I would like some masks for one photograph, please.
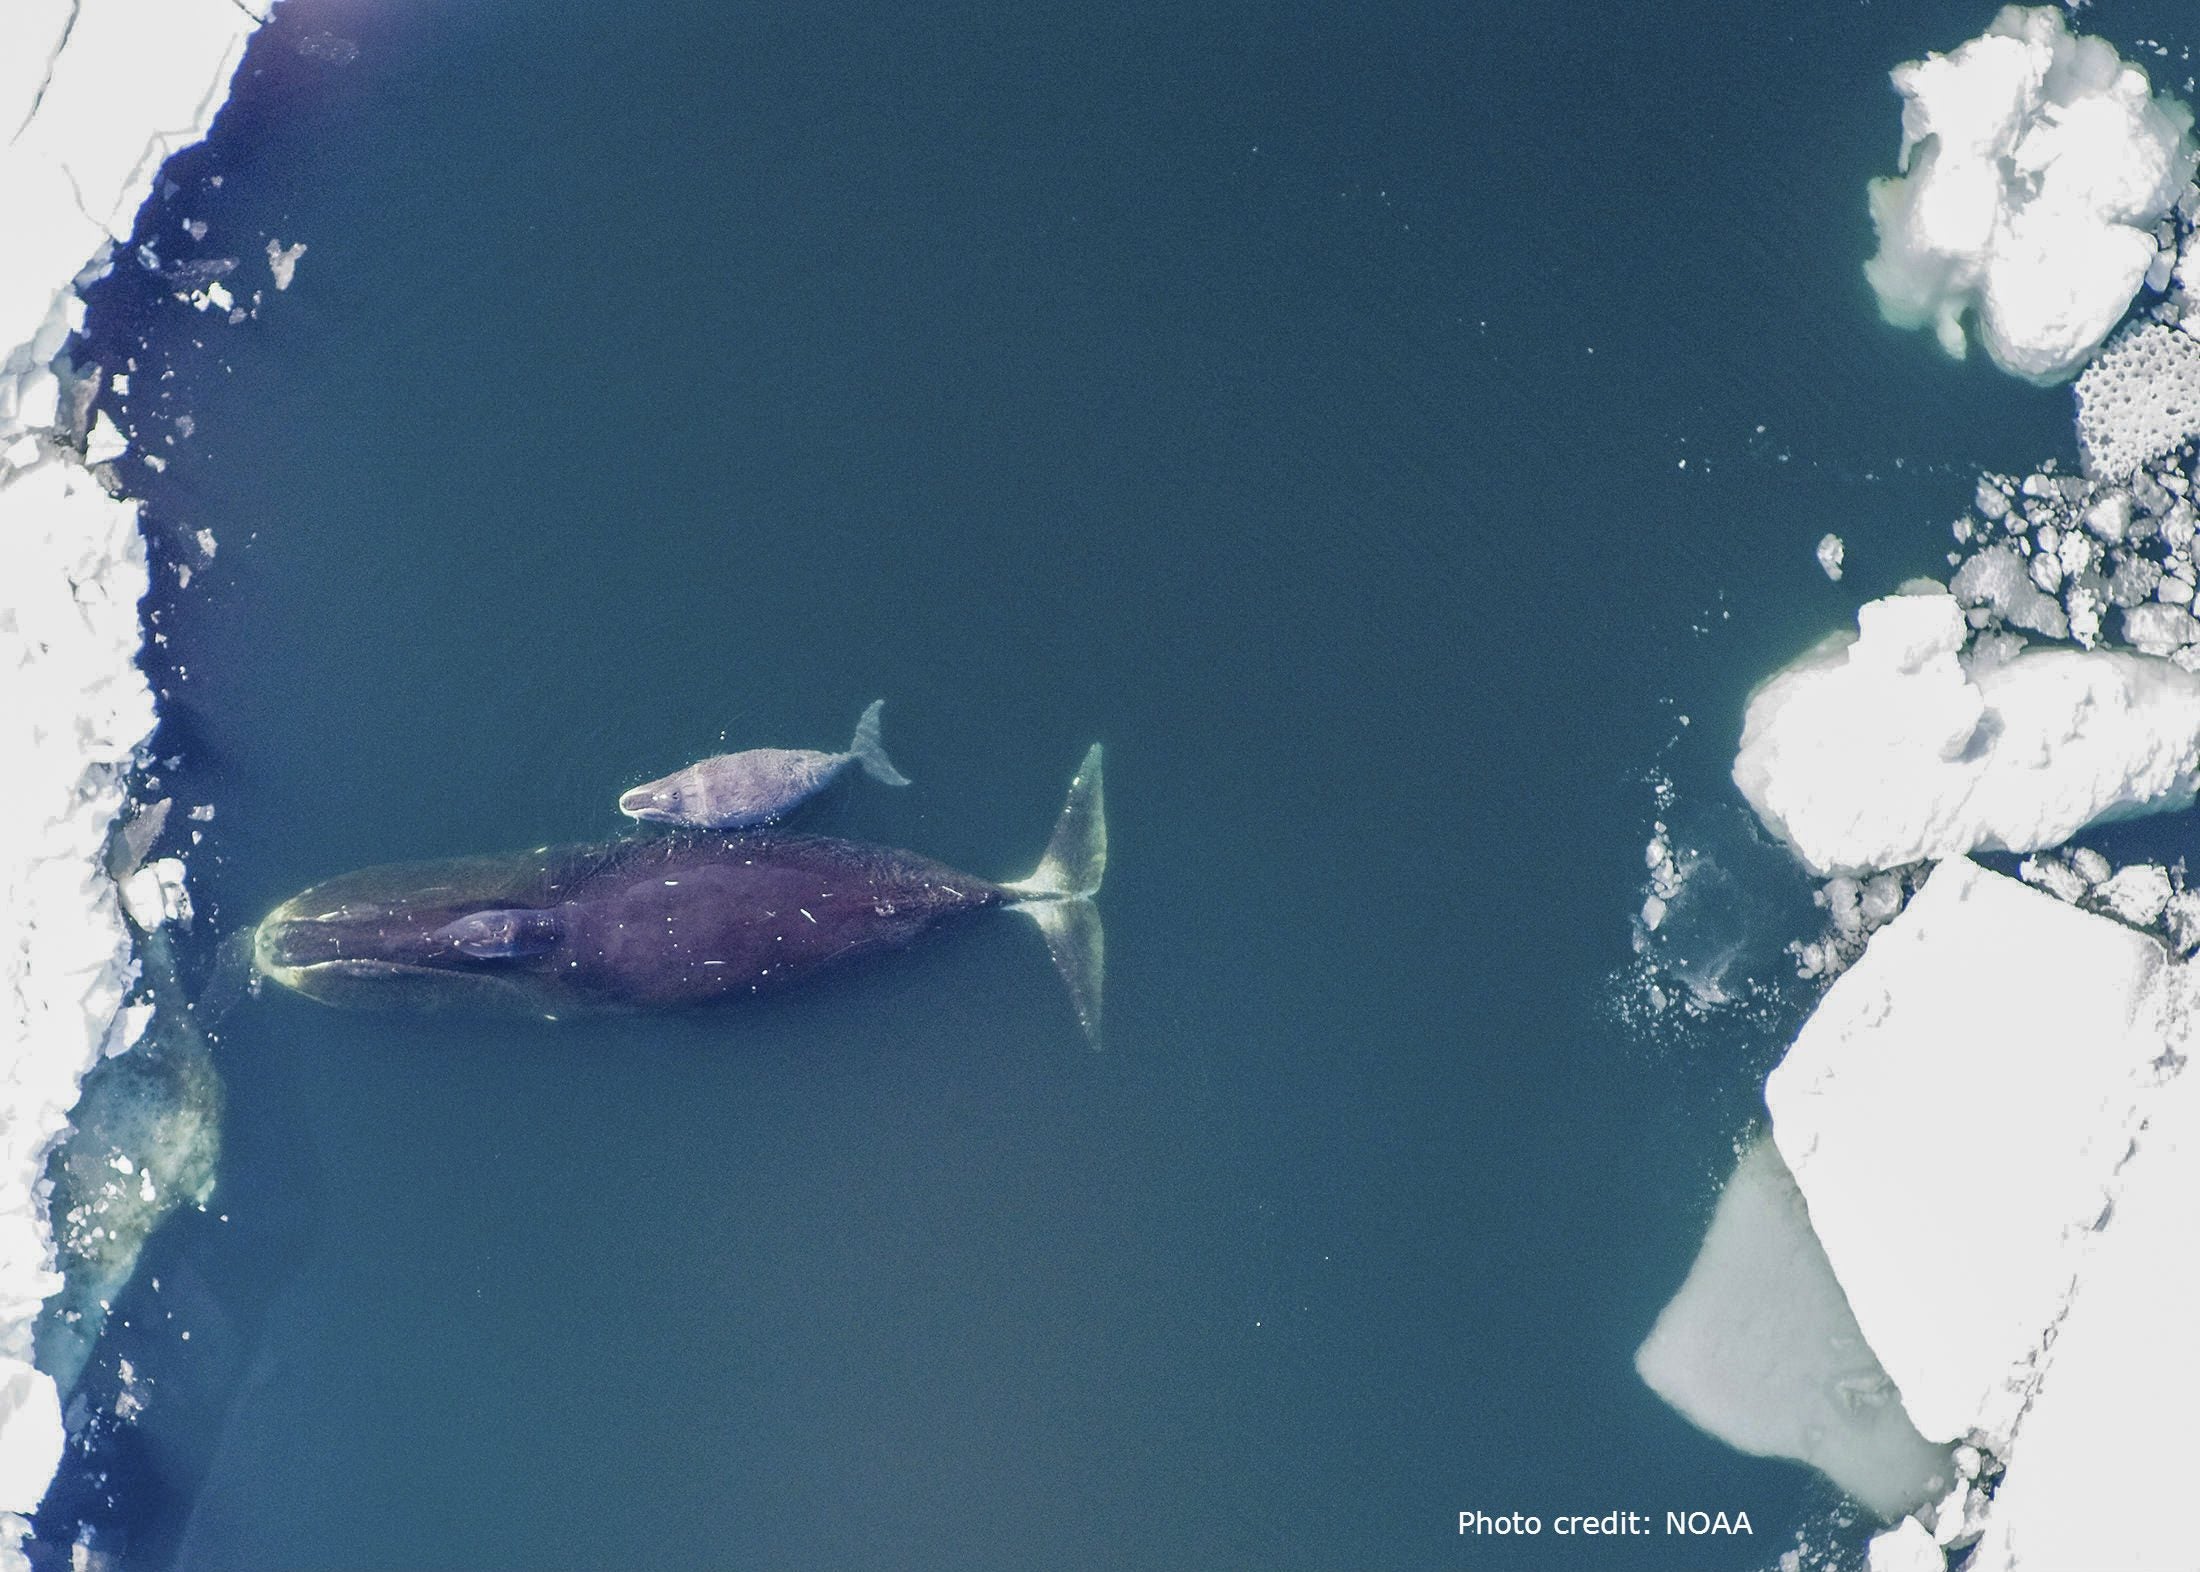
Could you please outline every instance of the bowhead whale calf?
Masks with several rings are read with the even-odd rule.
[[[1103,930],[1093,902],[1107,859],[1100,746],[1093,746],[1073,780],[1045,855],[1028,878],[1003,884],[968,875],[911,852],[834,838],[763,829],[729,833],[682,830],[668,836],[364,870],[327,881],[285,901],[259,923],[251,941],[255,971],[312,998],[343,1005],[466,1003],[520,1009],[554,1018],[576,1011],[673,1007],[779,991],[864,955],[901,948],[945,921],[996,906],[1022,911],[1039,925],[1087,1034],[1098,1043],[1104,968]]]
[[[760,748],[708,758],[621,794],[620,811],[639,820],[706,829],[737,829],[763,824],[781,817],[821,791],[852,765],[860,765],[871,778],[889,786],[907,786],[910,782],[889,761],[880,738],[880,718],[884,700],[875,700],[863,711],[848,749],[839,753],[800,749]]]

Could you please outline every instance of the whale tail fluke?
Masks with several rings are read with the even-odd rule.
[[[881,738],[880,721],[884,700],[879,698],[867,706],[860,718],[848,751],[872,779],[889,786],[906,787],[911,782],[895,768],[885,752]]]
[[[1101,1043],[1105,931],[1092,901],[1101,886],[1108,854],[1102,781],[1102,748],[1094,743],[1074,777],[1050,842],[1036,869],[1027,878],[1002,886],[1016,899],[1014,905],[1037,922],[1090,1043],[1097,1048]]]

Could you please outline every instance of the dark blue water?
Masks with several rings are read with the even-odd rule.
[[[1694,1027],[1621,1018],[1657,767],[1705,833],[1747,840],[1723,778],[1749,684],[1905,576],[1936,570],[1976,470],[2072,455],[2067,402],[1880,326],[1857,267],[1872,245],[1861,192],[1899,139],[1889,66],[1979,30],[1986,8],[1366,5],[391,7],[287,0],[216,130],[141,221],[163,256],[236,255],[245,323],[190,312],[129,265],[94,298],[94,353],[141,362],[118,412],[167,469],[126,461],[155,531],[164,789],[216,807],[193,876],[217,936],[307,884],[359,865],[620,834],[619,789],[725,745],[837,743],[874,695],[910,791],[855,785],[812,821],[1003,878],[1029,869],[1084,745],[1109,748],[1108,1049],[1087,1052],[1036,935],[1007,916],[761,1009],[550,1025],[341,1013],[272,991],[226,1023],[229,1145],[215,1203],[158,1238],[110,1349],[154,1374],[151,1404],[68,1499],[133,1566],[1760,1568],[1791,1545],[1861,1542],[1830,1486],[1697,1435],[1634,1378],[1631,1352],[1679,1281],[1804,990]],[[1747,1511],[1749,1538],[1475,1544],[1454,1531],[1463,1511]],[[283,295],[261,260],[271,236],[310,246]],[[1828,528],[1848,538],[1850,577],[1831,586],[1810,558]],[[1773,874],[1753,897],[1790,912],[1804,887]]]

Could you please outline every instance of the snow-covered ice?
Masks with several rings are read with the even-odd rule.
[[[1808,1205],[1810,1218],[1866,1338],[1893,1380],[1918,1431],[1932,1440],[1981,1439],[2002,1448],[2033,1389],[2041,1341],[2066,1308],[2085,1242],[2103,1219],[2145,1095],[2161,1078],[2169,998],[2167,956],[2156,941],[1959,858],[1942,863],[1898,919],[1874,937],[1862,958],[1834,984],[1765,1088],[1775,1139]]]
[[[1869,1546],[1866,1572],[1945,1572],[1945,1558],[1931,1533],[1915,1520],[1906,1518],[1896,1528],[1876,1537]]]
[[[2172,97],[2152,94],[2147,75],[2100,39],[2072,35],[2058,7],[2003,8],[1984,34],[1953,50],[1896,67],[1892,80],[1904,99],[1898,175],[1871,182],[1869,203],[1881,245],[1865,269],[1886,320],[1903,328],[1931,325],[1949,355],[1965,353],[1964,316],[1973,315],[1981,341],[1998,366],[2039,382],[2059,381],[2078,369],[2123,316],[2161,254],[2152,226],[2172,211],[2194,168],[2190,112]]]
[[[308,248],[302,241],[285,248],[279,239],[270,239],[266,249],[271,275],[277,291],[287,290],[293,280],[297,264]]]
[[[2200,1253],[2200,1183],[2200,1076],[2187,1072],[2162,1087],[2148,1102],[2148,1122],[2125,1172],[2110,1218],[2084,1258],[2077,1288],[2061,1321],[2038,1397],[2023,1421],[2005,1482],[1991,1503],[1974,1568],[1991,1569],[2115,1568],[2120,1572],[2185,1572],[2195,1563],[2191,1520],[2192,1422],[2200,1402]]]
[[[1961,607],[1946,593],[1889,596],[1860,608],[1858,635],[1830,638],[1760,686],[1749,702],[1732,778],[1761,819],[1815,874],[1861,873],[1985,850],[2027,851],[2060,843],[2091,822],[2186,806],[2200,783],[2200,678],[2164,660],[2120,651],[2028,648],[1992,664],[1959,658],[1968,628]]]

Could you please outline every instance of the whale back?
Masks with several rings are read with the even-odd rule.
[[[673,1006],[776,990],[866,954],[902,947],[939,922],[1002,902],[1000,887],[912,853],[833,838],[752,831],[737,833],[689,832],[598,846],[543,848],[505,858],[473,858],[363,870],[318,885],[282,904],[261,923],[254,943],[258,970],[296,990],[331,1003],[514,1008],[544,1014]],[[527,944],[473,943],[482,918],[492,916],[531,936]],[[527,922],[523,914],[555,911],[555,922]]]

